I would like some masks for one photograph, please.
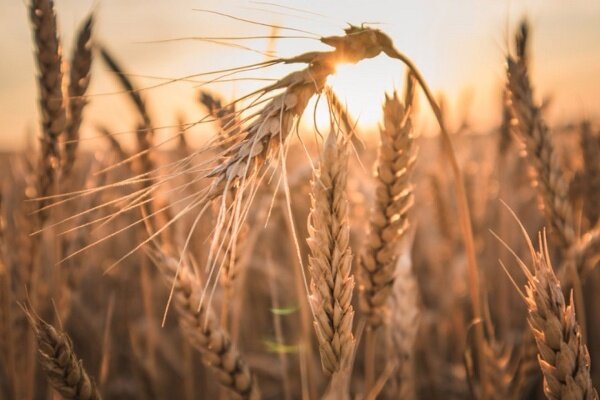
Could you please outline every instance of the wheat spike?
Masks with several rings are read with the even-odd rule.
[[[418,318],[419,314],[418,301],[418,285],[412,269],[410,254],[404,254],[398,258],[396,268],[396,275],[393,287],[393,292],[390,298],[390,304],[394,311],[390,323],[389,330],[392,340],[394,351],[399,360],[396,376],[399,382],[398,398],[409,400],[417,399],[416,385],[417,381],[414,360],[414,346],[418,328]]]
[[[561,249],[566,250],[572,245],[575,239],[575,234],[572,211],[568,196],[568,186],[561,174],[548,127],[543,119],[541,107],[536,104],[533,98],[533,93],[528,74],[527,53],[528,24],[523,22],[516,39],[517,55],[516,59],[509,55],[507,61],[508,89],[510,93],[510,106],[516,130],[523,143],[526,150],[531,169],[533,185],[537,186],[544,212]]]
[[[142,119],[144,127],[152,131],[153,125],[144,100],[136,87],[129,78],[127,74],[107,48],[103,46],[99,46],[100,54],[101,58],[115,75],[119,83],[126,92]]]
[[[311,280],[309,299],[315,315],[314,325],[317,335],[323,370],[330,376],[348,366],[354,350],[354,338],[352,332],[352,325],[354,313],[351,303],[354,281],[351,271],[352,256],[349,243],[348,203],[346,193],[347,169],[347,145],[342,138],[338,138],[333,128],[324,145],[320,166],[314,173],[311,185],[311,208],[308,227],[309,233],[308,244],[310,248],[309,265]]]
[[[377,172],[377,183],[375,195],[375,204],[372,210],[368,244],[361,261],[361,307],[368,317],[370,325],[377,326],[383,322],[387,301],[392,290],[398,250],[398,241],[408,228],[408,212],[414,201],[410,175],[415,159],[410,113],[414,94],[413,81],[409,78],[404,104],[398,98],[397,94],[386,98],[383,109],[384,113],[384,123],[380,130],[381,141],[379,149]]]
[[[204,363],[213,369],[220,383],[244,399],[260,399],[260,392],[257,383],[246,364],[232,343],[227,333],[220,326],[212,311],[203,303],[198,311],[201,294],[201,284],[194,276],[190,266],[184,257],[180,266],[178,260],[159,250],[155,250],[150,253],[157,266],[174,289],[173,302],[178,311],[180,324],[190,344],[202,353]]]
[[[65,129],[66,121],[66,114],[63,100],[62,87],[63,74],[62,69],[62,54],[57,27],[56,16],[54,10],[54,2],[50,0],[32,0],[29,9],[30,18],[33,28],[37,64],[38,68],[38,79],[39,97],[42,125],[41,152],[38,177],[38,196],[42,197],[51,194],[60,162],[61,157],[59,143],[60,137]],[[47,213],[41,213],[41,219],[45,219]],[[41,202],[40,207],[44,206],[48,202]]]
[[[228,143],[230,138],[234,141],[239,140],[239,136],[241,128],[239,118],[236,112],[235,103],[223,107],[221,99],[205,91],[201,91],[199,95],[199,101],[208,111],[210,116],[214,118],[218,126],[219,134],[224,143]]]
[[[544,379],[544,391],[547,397],[552,400],[570,400],[579,399],[594,400],[598,399],[598,395],[592,384],[590,376],[590,359],[587,347],[582,341],[580,329],[575,317],[572,298],[569,305],[566,304],[561,286],[552,268],[545,236],[540,236],[540,251],[532,251],[533,265],[533,275],[527,271],[528,281],[526,288],[526,299],[529,315],[528,319],[530,327],[536,341],[539,353],[538,360]]]
[[[101,396],[95,384],[86,371],[74,351],[70,336],[39,318],[27,307],[23,308],[37,338],[39,359],[42,366],[52,387],[66,400],[100,400]]]
[[[76,153],[78,146],[80,134],[79,132],[82,121],[82,114],[87,101],[84,97],[90,82],[92,59],[92,49],[91,40],[93,21],[93,17],[91,14],[83,24],[78,33],[71,61],[68,91],[69,99],[68,105],[69,117],[65,133],[65,137],[66,141],[63,168],[63,174],[67,175],[71,171],[76,159]]]
[[[581,146],[584,163],[584,173],[585,191],[586,197],[584,207],[591,226],[595,226],[598,222],[600,217],[600,164],[598,161],[598,156],[600,153],[600,132],[594,131],[590,122],[586,121],[581,125]]]

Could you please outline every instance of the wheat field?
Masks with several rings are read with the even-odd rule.
[[[259,53],[263,61],[159,80],[147,86],[97,30],[97,10],[78,21],[73,43],[65,47],[53,0],[29,0],[26,5],[37,89],[35,138],[27,147],[0,157],[0,399],[439,399],[598,399],[600,348],[600,296],[600,123],[575,114],[559,124],[548,118],[550,105],[539,91],[534,69],[536,22],[525,17],[512,23],[501,58],[496,113],[502,122],[481,133],[452,111],[416,62],[386,32],[385,25],[350,23],[333,36],[316,36],[309,31],[207,9],[212,17],[252,24],[267,44],[266,50],[247,47],[244,37],[202,36],[203,41]],[[339,66],[351,68],[377,57],[396,66],[400,84],[381,94],[377,125],[367,132],[334,84]],[[152,108],[156,87],[195,83],[193,105],[203,116],[172,115],[177,124],[163,125]],[[247,73],[279,66],[288,67],[288,72],[258,80],[257,89],[230,97],[216,85]],[[109,94],[132,122],[126,132],[110,124],[113,118],[89,118],[88,108]],[[314,41],[315,49],[284,58],[274,51],[298,38]],[[89,92],[96,73],[110,78],[113,90],[103,94]],[[301,11],[265,2],[273,10]]]

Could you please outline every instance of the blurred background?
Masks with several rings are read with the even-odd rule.
[[[94,8],[96,13],[95,39],[107,45],[140,86],[151,86],[165,81],[146,77],[173,78],[263,61],[265,57],[258,53],[195,40],[155,43],[160,40],[204,36],[246,36],[269,35],[270,28],[207,13],[197,9],[213,10],[260,22],[292,27],[324,36],[340,34],[348,22],[376,24],[392,37],[397,46],[414,60],[436,92],[443,93],[451,125],[467,120],[473,132],[486,132],[499,124],[501,117],[501,87],[503,83],[503,58],[507,48],[507,39],[523,14],[528,15],[533,25],[533,80],[538,94],[550,102],[548,118],[552,123],[598,117],[600,109],[596,96],[600,89],[600,2],[595,0],[561,1],[478,1],[472,0],[370,1],[367,8],[364,1],[281,1],[276,4],[257,1],[202,1],[104,0],[100,1],[56,0],[56,5],[65,58],[69,56],[78,23]],[[25,1],[3,0],[0,4],[0,50],[4,56],[0,66],[0,114],[4,128],[0,140],[0,152],[23,149],[28,139],[34,138],[39,128],[34,57],[27,9]],[[393,85],[400,87],[402,72],[400,65],[382,56],[351,68],[341,67],[332,84],[364,131],[373,128],[379,119],[383,93]],[[104,63],[95,62],[89,93],[93,96],[81,131],[85,146],[94,146],[94,125],[100,123],[111,126],[115,132],[131,130],[132,117],[126,97],[113,95],[116,87]],[[147,90],[148,105],[164,135],[169,133],[168,126],[176,125],[176,115],[183,115],[186,123],[200,118],[204,113],[195,100],[199,83],[178,82]],[[208,89],[230,99],[263,85],[264,81],[243,80],[209,85]],[[282,39],[275,46],[278,55],[285,56],[323,48],[315,39]],[[253,78],[279,78],[285,71],[281,68],[269,68],[244,74]],[[269,47],[266,39],[239,42],[260,51]],[[434,125],[426,122],[420,125],[423,134],[434,133]],[[298,32],[281,30],[279,35],[298,35]]]

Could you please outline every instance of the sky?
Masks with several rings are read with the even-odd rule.
[[[387,33],[399,49],[413,59],[435,92],[444,94],[451,122],[457,124],[465,114],[474,130],[485,131],[498,124],[500,117],[500,94],[504,79],[504,58],[511,35],[523,15],[527,15],[533,26],[532,46],[533,62],[532,77],[538,99],[551,99],[548,120],[557,123],[600,117],[600,0],[555,1],[551,0],[413,0],[279,1],[275,2],[192,0],[169,1],[147,0],[55,0],[63,46],[63,57],[68,60],[77,27],[92,9],[96,17],[94,39],[109,48],[141,88],[163,82],[143,76],[173,78],[263,61],[265,56],[252,52],[194,40],[185,40],[156,43],[160,40],[201,36],[241,36],[270,34],[270,28],[207,13],[198,9],[212,10],[256,21],[299,29],[323,36],[340,34],[347,23],[369,23]],[[0,49],[3,59],[0,63],[0,115],[2,122],[0,150],[22,149],[28,139],[40,134],[32,39],[25,0],[0,0]],[[330,82],[364,129],[373,128],[379,119],[384,93],[402,86],[403,69],[399,62],[380,57],[352,66],[341,66]],[[119,90],[102,62],[95,62],[89,93],[94,95],[86,111],[82,133],[86,146],[97,146],[95,126],[103,125],[127,138],[136,121],[124,96],[112,94]],[[199,83],[179,82],[142,92],[163,135],[172,133],[179,114],[188,123],[204,115],[196,102]],[[202,88],[232,99],[258,87],[266,82],[244,80],[210,85]],[[289,56],[306,51],[327,49],[315,39],[282,39],[274,46],[279,55]],[[278,78],[289,72],[289,68],[275,67],[246,74],[253,78]],[[264,51],[269,44],[263,39],[242,42],[245,46]],[[279,35],[299,35],[293,31],[280,31]]]

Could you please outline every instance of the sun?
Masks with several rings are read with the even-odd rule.
[[[398,64],[391,63],[383,57],[378,57],[374,59],[365,60],[357,64],[339,64],[336,69],[336,73],[329,77],[328,83],[341,100],[347,107],[351,115],[358,123],[359,128],[370,131],[376,128],[382,117],[381,107],[386,93],[390,93],[396,88],[400,89],[404,71]]]

